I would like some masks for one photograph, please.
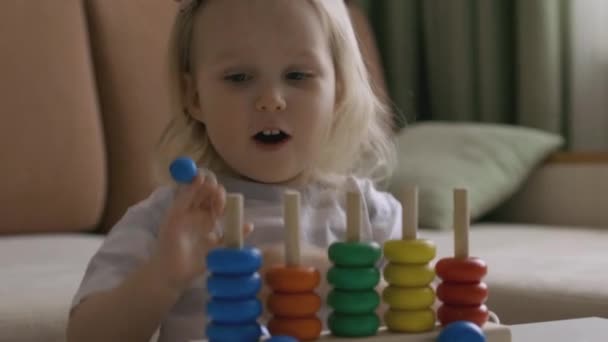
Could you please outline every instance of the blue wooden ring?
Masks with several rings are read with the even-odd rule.
[[[219,248],[211,251],[207,256],[206,260],[208,271],[213,274],[228,275],[249,275],[258,271],[262,263],[262,254],[257,248],[245,248],[241,249],[227,248]]]
[[[486,338],[483,331],[475,324],[471,322],[463,321],[456,321],[449,324],[443,328],[438,337],[437,341],[440,342],[460,341],[475,342],[485,342]]]
[[[191,183],[198,173],[198,169],[195,163],[191,158],[187,157],[179,157],[172,162],[169,168],[170,173],[172,177],[176,182],[181,183],[187,184]]]
[[[258,342],[261,335],[261,329],[258,323],[250,323],[242,325],[219,324],[219,323],[212,322],[206,326],[206,335],[209,341],[210,342],[225,342],[229,341],[250,342]]]
[[[260,291],[262,283],[261,278],[257,272],[250,275],[235,276],[211,275],[207,280],[207,291],[212,298],[227,299],[242,299],[254,297]]]
[[[262,304],[256,297],[251,299],[243,300],[229,300],[213,299],[207,303],[207,311],[208,315],[212,321],[225,324],[242,324],[254,322],[258,319],[262,312]]]

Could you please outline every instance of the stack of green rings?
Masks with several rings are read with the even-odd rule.
[[[327,278],[333,288],[327,299],[327,303],[333,310],[328,320],[328,327],[333,335],[344,337],[362,337],[375,335],[379,329],[380,321],[376,311],[380,303],[380,297],[375,289],[380,280],[380,273],[376,266],[377,262],[381,257],[382,251],[379,245],[373,242],[338,242],[331,245],[328,251],[329,257],[334,266],[328,271]]]
[[[436,320],[432,306],[435,300],[435,292],[430,285],[435,277],[435,273],[429,262],[435,258],[436,248],[432,241],[421,239],[413,240],[397,240],[387,241],[384,246],[384,256],[389,262],[384,271],[384,279],[390,284],[383,292],[383,300],[390,306],[385,315],[385,323],[389,330],[398,332],[417,333],[432,330],[435,326]]]

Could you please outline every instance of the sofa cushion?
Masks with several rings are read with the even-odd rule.
[[[107,141],[109,172],[109,190],[107,208],[103,225],[108,229],[122,216],[128,207],[148,196],[155,184],[152,169],[152,160],[154,147],[171,113],[168,85],[168,45],[169,35],[176,8],[176,2],[165,0],[93,0],[86,3],[100,98]]]
[[[100,219],[105,201],[105,154],[100,120],[88,46],[88,39],[81,1],[11,1],[0,1],[0,13],[4,14],[0,23],[0,48],[2,55],[0,66],[0,97],[2,122],[0,126],[0,159],[2,163],[0,174],[0,233],[20,233],[80,231],[94,228]]]
[[[475,221],[488,213],[506,200],[518,190],[533,170],[552,152],[561,146],[563,140],[560,136],[536,129],[500,124],[457,122],[423,122],[406,127],[398,134],[396,141],[398,152],[398,167],[390,182],[389,190],[398,197],[405,186],[418,186],[420,195],[419,216],[421,225],[428,228],[443,229],[451,229],[453,212],[453,188],[463,187],[468,189],[471,220]]]
[[[470,234],[470,255],[479,257],[488,263],[488,275],[486,279],[490,293],[488,303],[489,308],[498,314],[503,323],[512,324],[583,317],[596,316],[608,318],[608,274],[606,270],[606,246],[608,242],[608,231],[579,227],[564,227],[525,225],[487,224],[473,225]],[[432,240],[437,244],[438,259],[453,254],[453,237],[451,231],[442,232],[423,230],[421,236]]]
[[[101,244],[103,237],[88,234],[70,235],[55,234],[54,235],[20,236],[8,236],[0,238],[0,295],[2,299],[0,307],[0,340],[15,342],[31,342],[35,341],[58,342],[66,340],[65,332],[70,304],[83,276],[89,260]]]

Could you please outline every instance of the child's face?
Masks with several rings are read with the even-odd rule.
[[[323,29],[318,14],[308,1],[296,0],[211,0],[206,2],[196,19],[193,44],[193,74],[188,83],[188,105],[191,115],[205,124],[212,144],[228,166],[241,175],[261,182],[274,183],[296,181],[312,163],[321,148],[332,148],[322,145],[322,137],[331,125],[336,99],[336,78],[327,36]]]

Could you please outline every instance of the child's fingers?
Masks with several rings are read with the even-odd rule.
[[[220,217],[223,215],[225,206],[226,196],[226,192],[223,186],[217,184],[216,188],[216,192],[211,205],[212,205],[212,210],[214,214],[216,217]]]
[[[243,232],[244,236],[246,236],[250,234],[254,229],[254,225],[251,223],[246,223],[245,225],[244,223]]]
[[[177,210],[184,211],[188,210],[193,200],[197,194],[198,190],[203,182],[203,178],[198,174],[189,185],[179,185],[173,206]]]
[[[208,233],[206,237],[206,240],[210,245],[215,246],[219,245],[220,244],[222,240],[220,236],[216,233],[213,231],[212,231]]]
[[[251,233],[254,229],[254,225],[251,223],[247,223],[243,225],[243,235],[246,236]],[[218,244],[223,244],[224,241],[223,236],[219,236]]]
[[[195,204],[195,208],[199,208],[205,210],[212,210],[213,206],[213,203],[216,191],[217,186],[217,182],[212,178],[207,178],[202,186],[200,190],[201,194],[200,195],[200,202]]]
[[[201,179],[200,184],[199,184],[195,194],[190,204],[190,208],[193,209],[197,209],[204,205],[204,203],[206,195],[205,193],[208,180],[205,175],[198,175]]]

